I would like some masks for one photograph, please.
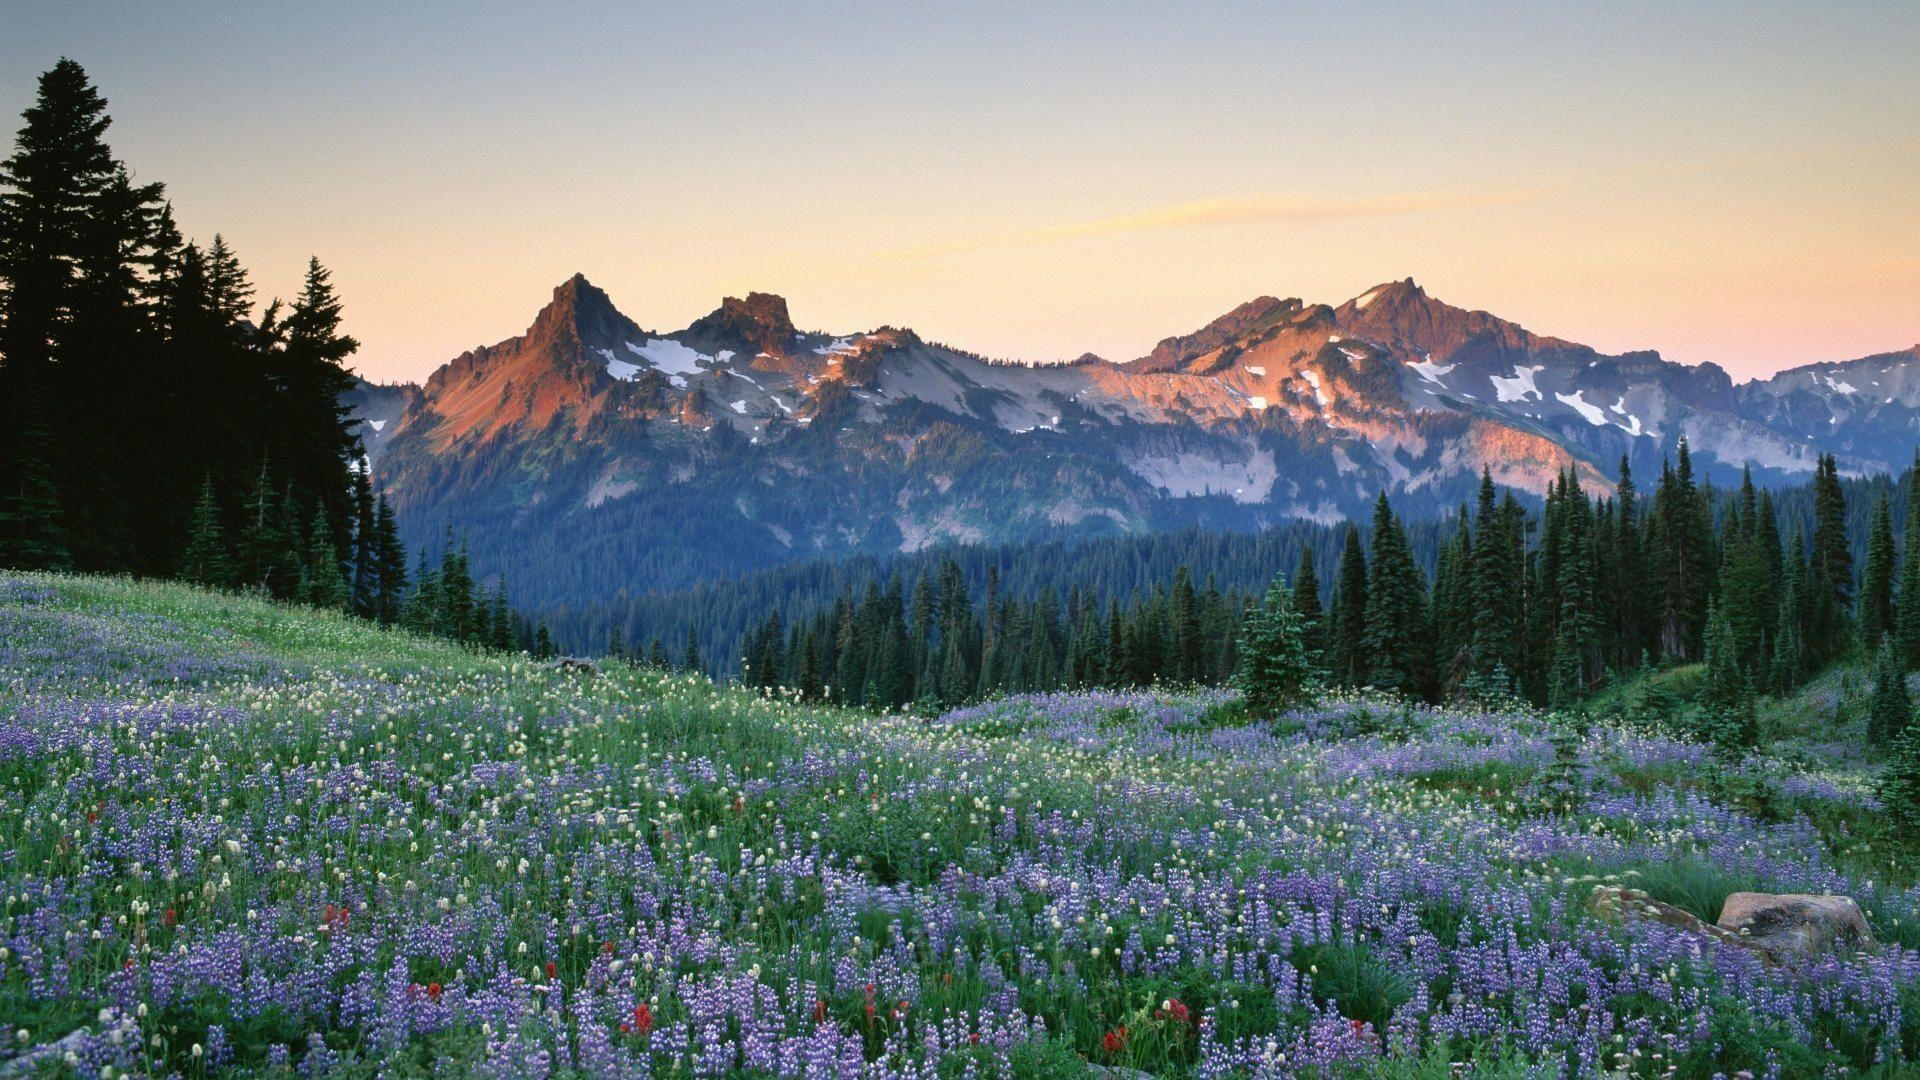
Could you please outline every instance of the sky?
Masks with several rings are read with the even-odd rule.
[[[110,143],[141,179],[165,181],[184,231],[202,240],[224,233],[266,296],[293,294],[309,253],[333,268],[367,377],[416,380],[463,350],[521,333],[557,283],[581,271],[642,327],[667,332],[752,289],[782,294],[801,328],[849,332],[887,323],[996,357],[1048,362],[1090,352],[1125,360],[1261,294],[1337,303],[1385,280],[1413,277],[1433,296],[1612,352],[1651,347],[1680,362],[1716,361],[1739,378],[1915,345],[1920,331],[1920,2],[1511,4],[893,3],[97,3],[0,0],[0,110],[14,117],[32,100],[35,75],[66,55],[85,66],[111,104]]]

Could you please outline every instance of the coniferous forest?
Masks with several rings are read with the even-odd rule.
[[[203,245],[180,235],[162,183],[143,181],[109,149],[107,104],[79,64],[64,59],[44,74],[0,174],[0,547],[0,566],[166,577],[352,612],[365,618],[497,646],[517,645],[527,628],[509,614],[503,588],[488,590],[472,580],[463,551],[449,539],[437,564],[421,563],[411,579],[393,511],[370,477],[341,396],[353,383],[346,363],[358,346],[342,329],[343,303],[319,259],[310,259],[298,297],[259,304],[238,256],[218,233]]]
[[[1825,457],[1813,482],[1798,488],[1717,490],[1697,481],[1684,441],[1674,462],[1644,491],[1623,462],[1616,492],[1590,495],[1570,473],[1556,481],[1543,505],[1530,505],[1484,478],[1477,503],[1439,520],[1404,521],[1383,496],[1370,523],[1329,527],[1300,523],[1254,535],[1195,531],[1150,537],[933,552],[888,562],[866,559],[785,569],[735,582],[550,614],[557,638],[569,648],[738,677],[750,685],[861,704],[946,706],[1000,693],[1164,682],[1224,685],[1232,679],[1248,614],[1276,575],[1289,582],[1306,636],[1308,656],[1326,684],[1388,690],[1434,701],[1498,692],[1546,705],[1570,705],[1643,668],[1731,662],[1742,694],[1790,691],[1832,661],[1890,636],[1909,664],[1920,665],[1920,602],[1902,606],[1901,595],[1920,597],[1920,560],[1895,537],[1912,535],[1913,475],[1844,480]]]

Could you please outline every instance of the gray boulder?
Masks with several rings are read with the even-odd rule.
[[[1775,962],[1814,958],[1842,950],[1851,950],[1873,945],[1874,939],[1862,912],[1850,896],[1737,892],[1727,896],[1717,926],[1739,937],[1742,944],[1761,952]]]

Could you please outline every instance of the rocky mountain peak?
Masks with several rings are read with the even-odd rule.
[[[1266,321],[1297,309],[1298,301],[1283,300],[1270,296],[1261,296],[1238,306],[1192,333],[1162,339],[1150,353],[1129,364],[1136,371],[1151,373],[1177,370],[1187,363],[1235,340]]]
[[[797,333],[784,298],[772,293],[751,292],[744,298],[726,297],[715,311],[697,320],[688,328],[687,335],[706,342],[722,343],[749,353],[784,354],[790,350]]]
[[[616,309],[606,293],[588,281],[583,274],[577,273],[554,289],[551,301],[539,312],[527,334],[528,340],[539,343],[597,341],[634,336],[639,329]]]

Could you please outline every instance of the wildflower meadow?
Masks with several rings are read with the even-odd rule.
[[[1849,839],[1877,807],[1862,766],[1816,747],[1735,762],[1656,730],[1509,708],[1437,709],[1380,699],[1333,700],[1279,717],[1250,717],[1227,691],[1149,691],[1016,697],[931,716],[828,709],[637,666],[576,673],[303,609],[124,579],[0,576],[0,1076],[1125,1076],[1907,1076],[1920,1052],[1920,896],[1898,860]],[[1845,893],[1864,909],[1879,946],[1790,965],[1659,924],[1599,920],[1586,901],[1601,883],[1629,884],[1711,920],[1728,891]]]

